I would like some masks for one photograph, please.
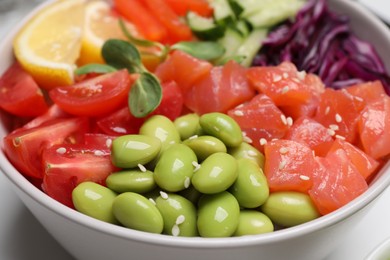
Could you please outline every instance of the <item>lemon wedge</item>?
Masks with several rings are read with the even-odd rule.
[[[13,44],[15,56],[27,72],[29,72],[40,86],[46,89],[50,89],[57,86],[69,85],[73,83],[74,79],[74,70],[76,67],[76,62],[79,57],[83,32],[84,17],[85,13],[86,0],[58,0],[45,7],[36,13],[22,28],[15,37]]]

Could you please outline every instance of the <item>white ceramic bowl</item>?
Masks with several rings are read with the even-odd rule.
[[[369,253],[369,255],[364,259],[367,260],[389,260],[390,258],[390,237],[383,241]]]
[[[0,168],[23,202],[54,238],[77,259],[94,260],[105,259],[157,259],[161,260],[184,259],[188,260],[195,259],[233,260],[242,259],[293,259],[305,260],[322,259],[340,244],[345,238],[350,230],[354,228],[369,210],[377,198],[390,183],[390,167],[389,163],[380,171],[365,193],[344,207],[332,213],[310,222],[294,227],[267,234],[243,237],[223,238],[185,238],[151,234],[128,229],[99,221],[70,209],[52,199],[36,188],[29,182],[11,165],[2,152],[0,152]],[[332,9],[350,15],[353,29],[362,39],[367,39],[375,45],[386,65],[390,68],[390,32],[387,27],[371,14],[352,0],[328,0]],[[33,12],[1,41],[0,50],[1,55],[0,64],[0,74],[10,65],[13,58],[12,51],[12,40],[17,30],[35,13]],[[7,122],[3,116],[0,128],[0,138],[5,137]]]

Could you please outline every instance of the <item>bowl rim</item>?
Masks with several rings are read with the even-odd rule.
[[[288,228],[265,234],[237,237],[220,238],[186,237],[177,237],[166,235],[149,233],[130,229],[101,221],[88,216],[71,209],[51,198],[32,184],[20,173],[13,166],[6,157],[1,148],[0,156],[0,169],[11,183],[20,191],[48,210],[70,221],[94,230],[125,239],[130,240],[169,247],[196,248],[225,248],[244,247],[262,244],[267,244],[278,242],[305,235],[335,225],[367,207],[373,201],[390,185],[390,162],[387,163],[380,171],[370,185],[368,190],[351,202],[339,209],[333,212],[312,221],[293,227]],[[347,9],[351,9],[359,15],[365,18],[369,23],[383,31],[388,31],[388,28],[375,16],[362,6],[356,2],[344,0],[334,0],[337,4],[342,5]],[[39,10],[56,0],[48,0],[41,4],[30,13],[14,27],[15,30],[7,34],[0,44],[0,49],[4,49],[14,37],[16,33],[22,26],[27,21]],[[3,138],[6,132],[3,125],[0,126],[1,147],[3,146]],[[390,45],[390,31],[384,34]],[[377,181],[380,177],[381,181]]]

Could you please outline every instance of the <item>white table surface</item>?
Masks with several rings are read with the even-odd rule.
[[[43,259],[69,260],[73,259],[47,232],[27,209],[9,186],[5,177],[0,174],[0,212],[0,260],[28,260]],[[375,205],[369,213],[357,227],[350,233],[348,237],[326,260],[363,260],[368,253],[381,242],[390,236],[390,188],[388,188],[384,194],[377,200]],[[16,10],[5,13],[0,13],[0,38],[26,13],[41,0],[31,0],[19,1],[16,5]],[[390,21],[390,0],[359,0],[374,10],[386,10],[387,14],[383,12],[380,13],[382,19]],[[0,0],[0,5],[4,2],[9,0]]]

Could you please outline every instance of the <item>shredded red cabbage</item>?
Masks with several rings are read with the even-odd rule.
[[[253,65],[276,65],[283,61],[290,61],[294,63],[298,69],[317,74],[327,86],[332,87],[336,89],[355,84],[361,82],[375,80],[381,80],[388,94],[390,95],[390,78],[387,73],[383,63],[373,46],[369,43],[357,38],[350,30],[349,19],[346,15],[338,14],[329,10],[325,0],[309,0],[296,16],[294,20],[289,20],[272,30],[264,42],[260,51],[253,61]]]

